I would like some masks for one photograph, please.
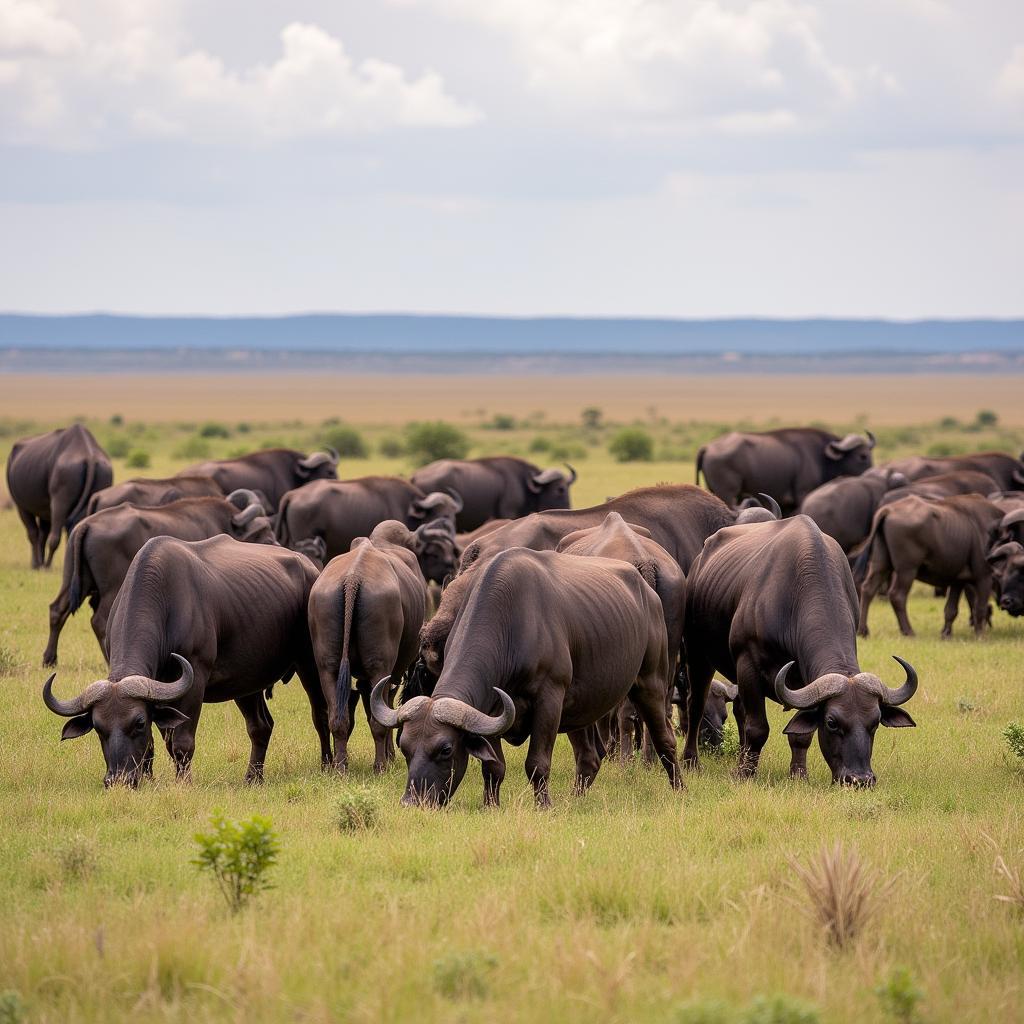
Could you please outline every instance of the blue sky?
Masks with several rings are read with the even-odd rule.
[[[674,316],[1024,316],[1024,5],[1017,0],[466,0],[206,0],[0,0],[0,310],[242,314],[329,310]]]

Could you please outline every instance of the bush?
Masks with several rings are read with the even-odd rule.
[[[513,416],[506,414],[496,414],[489,422],[484,425],[485,429],[489,429],[499,431],[511,431],[515,429],[517,424]]]
[[[109,422],[113,426],[119,427],[124,425],[124,417],[120,414],[113,414],[110,418]]]
[[[990,428],[995,426],[998,422],[998,414],[991,410],[983,409],[978,412],[975,419],[976,425],[980,428]]]
[[[192,861],[200,870],[212,873],[232,912],[237,912],[249,899],[271,886],[266,874],[277,861],[279,842],[269,819],[258,815],[246,821],[232,822],[227,820],[220,811],[215,811],[211,817],[212,832],[198,833],[194,837],[200,851]]]
[[[386,437],[379,442],[379,452],[383,457],[390,458],[397,458],[402,456],[405,450],[400,440],[395,437]]]
[[[230,438],[230,432],[228,428],[223,424],[215,422],[207,422],[200,428],[199,433],[202,438]]]
[[[206,440],[196,436],[193,436],[184,441],[173,453],[175,458],[192,460],[195,459],[203,459],[209,457],[210,453],[210,447]]]
[[[20,1024],[27,1019],[27,1007],[17,991],[7,990],[0,993],[0,1024]]]
[[[239,423],[236,427],[236,431],[243,434],[251,432],[252,428],[249,423],[244,421]]]
[[[497,965],[496,959],[490,954],[479,952],[450,953],[435,961],[433,966],[434,986],[439,993],[451,999],[482,998],[488,993],[488,975]]]
[[[131,446],[131,442],[127,437],[118,435],[110,438],[106,445],[106,451],[111,458],[125,458],[129,453]]]
[[[959,420],[955,417],[949,416],[944,416],[939,422],[940,429],[951,430],[959,428],[960,424]]]
[[[405,451],[417,467],[439,459],[460,459],[465,457],[470,449],[470,440],[460,429],[443,421],[417,422],[408,425],[405,432]]]
[[[597,407],[587,407],[582,410],[581,415],[582,426],[586,429],[596,430],[602,426],[603,413],[601,409]]]
[[[528,447],[529,452],[540,454],[549,452],[552,447],[552,443],[550,439],[542,435],[538,435],[531,440]]]
[[[72,836],[63,844],[57,847],[55,851],[56,857],[61,869],[61,876],[66,879],[80,880],[87,877],[93,873],[97,864],[96,850],[90,840],[80,832]]]
[[[150,467],[150,456],[148,452],[142,449],[135,449],[128,455],[127,464],[128,468],[142,469]]]
[[[341,457],[347,458],[366,459],[369,454],[369,449],[361,434],[352,427],[344,426],[335,426],[321,433],[321,443],[336,449]]]
[[[1003,736],[1011,752],[1019,759],[1024,761],[1024,727],[1016,722],[1012,722],[1007,725],[1003,732]]]
[[[353,832],[373,829],[378,824],[379,810],[377,802],[370,790],[364,787],[342,794],[337,805],[337,822],[340,832]]]
[[[647,432],[639,428],[624,428],[614,435],[609,445],[609,451],[618,462],[652,461],[654,446],[653,440]]]
[[[779,994],[770,997],[760,996],[756,997],[738,1018],[739,1024],[818,1024],[820,1018],[817,1008],[788,996]]]
[[[879,999],[886,1014],[902,1024],[911,1024],[918,1019],[917,1006],[923,997],[923,991],[916,986],[910,973],[906,968],[896,968],[892,972],[886,982],[876,987],[875,993]]]

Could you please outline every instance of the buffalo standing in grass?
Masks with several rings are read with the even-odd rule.
[[[96,729],[106,762],[105,785],[123,782],[134,788],[153,766],[152,724],[160,728],[179,777],[188,777],[203,704],[233,700],[243,714],[252,747],[245,781],[262,782],[266,752],[274,725],[263,691],[297,673],[310,701],[324,766],[331,762],[330,731],[307,626],[308,596],[318,573],[308,558],[275,545],[247,544],[222,536],[191,543],[161,536],[148,541],[135,558],[113,607],[107,633],[108,677],[91,684],[78,696],[65,702],[53,696],[53,674],[43,687],[43,701],[53,713],[68,718],[61,739],[75,738]]]
[[[638,705],[672,785],[679,786],[674,738],[664,713],[669,678],[665,626],[660,601],[634,567],[619,561],[516,549],[501,553],[481,568],[447,644],[444,666],[432,695],[406,700],[396,711],[384,700],[389,680],[380,680],[371,697],[371,712],[388,728],[404,724],[399,744],[409,766],[404,804],[447,803],[462,780],[471,754],[482,761],[485,802],[497,804],[505,767],[499,736],[515,744],[530,740],[525,767],[539,806],[549,806],[548,782],[553,748],[558,732],[567,732],[576,754],[576,790],[583,791],[591,784],[601,764],[592,726],[628,696]]]
[[[1024,458],[1017,458],[1004,452],[984,452],[965,455],[936,457],[914,456],[887,463],[887,467],[901,472],[911,481],[941,475],[958,470],[970,470],[985,473],[993,479],[998,489],[1007,490],[1024,486]]]
[[[810,428],[789,428],[760,433],[732,432],[714,440],[699,450],[696,462],[697,483],[702,472],[709,490],[731,506],[736,506],[743,498],[764,492],[776,499],[786,514],[794,513],[809,492],[838,476],[859,476],[871,467],[875,437],[869,432],[864,435],[850,433],[842,438],[826,431]]]
[[[88,429],[78,423],[68,427],[18,441],[14,444],[7,461],[7,484],[9,493],[25,528],[31,548],[31,568],[50,567],[63,530],[69,532],[85,512],[88,501],[94,492],[110,486],[113,476],[109,458]]]
[[[904,486],[908,481],[902,474],[891,471],[872,470],[858,476],[843,476],[825,483],[811,491],[801,502],[800,512],[813,520],[823,532],[835,539],[849,556],[863,543],[869,533],[874,513],[886,494],[893,489]]]
[[[1024,545],[1018,542],[1007,542],[999,545],[989,552],[987,559],[993,573],[993,580],[999,607],[1013,617],[1024,616]]]
[[[87,514],[129,503],[139,506],[152,507],[163,505],[188,497],[221,497],[225,493],[211,476],[179,476],[165,479],[151,479],[141,478],[129,480],[106,488],[93,494],[87,506]]]
[[[466,460],[442,460],[431,463],[412,474],[412,482],[424,492],[450,491],[459,495],[463,503],[456,519],[457,531],[464,532],[475,530],[491,519],[515,519],[538,511],[570,508],[570,488],[577,478],[576,471],[569,465],[569,476],[556,469],[543,470],[524,459],[506,456]]]
[[[390,732],[369,713],[370,690],[385,676],[399,682],[417,655],[419,632],[426,613],[427,591],[417,560],[406,544],[395,544],[381,538],[410,533],[400,522],[382,523],[374,538],[357,538],[351,551],[330,561],[310,592],[309,621],[313,647],[334,741],[333,765],[339,770],[348,769],[348,739],[352,731],[355,706],[362,695],[375,745],[374,771],[383,772],[395,755]],[[358,689],[352,690],[353,676],[358,680]]]
[[[258,492],[265,496],[272,510],[276,510],[285,493],[316,480],[336,478],[340,455],[332,448],[307,455],[295,450],[279,448],[260,451],[232,459],[206,461],[182,470],[181,476],[208,476],[214,479],[225,495],[241,488]]]
[[[323,537],[328,560],[346,552],[356,538],[368,536],[379,523],[395,519],[411,529],[427,523],[446,521],[454,541],[454,520],[461,503],[458,498],[446,493],[424,493],[418,487],[398,477],[371,476],[347,481],[319,481],[289,492],[281,500],[277,525],[277,536],[280,543],[290,547],[311,537]]]
[[[107,624],[113,603],[135,556],[147,541],[156,536],[169,536],[196,542],[222,533],[247,542],[275,544],[272,528],[254,492],[240,490],[227,497],[184,498],[163,506],[139,508],[131,504],[123,504],[91,514],[79,522],[70,535],[61,588],[49,609],[50,633],[43,659],[44,666],[56,665],[59,636],[68,618],[88,599],[92,608],[91,626],[103,651]]]
[[[753,776],[769,732],[764,700],[771,699],[800,711],[785,728],[791,747],[791,775],[806,777],[806,754],[815,732],[835,783],[874,785],[871,757],[876,726],[904,727],[916,724],[900,707],[916,693],[918,679],[912,667],[898,658],[908,677],[904,685],[894,691],[858,666],[856,636],[857,594],[848,562],[840,547],[804,515],[787,520],[724,529],[709,539],[688,575],[684,634],[689,685],[688,728],[684,756],[688,764],[697,764],[698,729],[708,687],[716,670],[739,686],[734,711],[740,731],[740,775]]]
[[[907,597],[915,579],[933,586],[949,588],[944,614],[943,638],[949,638],[957,614],[961,592],[967,590],[972,610],[971,618],[976,635],[980,636],[988,619],[988,604],[992,588],[992,575],[986,556],[1002,515],[998,507],[978,495],[963,495],[940,499],[931,499],[912,495],[879,509],[875,517],[871,534],[861,556],[864,577],[860,597],[859,634],[868,636],[868,610],[875,595],[889,581],[889,597],[902,633],[907,636],[915,635],[906,612]]]

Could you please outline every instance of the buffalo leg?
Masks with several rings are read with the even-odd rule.
[[[598,753],[597,742],[596,726],[592,725],[584,728],[568,732],[568,739],[573,749],[576,765],[576,775],[574,785],[574,795],[582,795],[587,791],[595,779],[600,767],[601,759]]]
[[[884,584],[887,572],[884,568],[871,566],[860,589],[860,603],[858,629],[858,634],[866,638],[869,634],[868,627],[868,611],[871,603]]]
[[[706,662],[687,664],[687,679],[686,738],[683,755],[683,763],[686,768],[699,768],[698,742],[699,730],[704,711],[707,695],[714,673],[714,667]],[[682,719],[683,712],[681,708],[680,715]]]
[[[624,765],[630,761],[635,752],[634,739],[634,727],[635,709],[627,698],[620,703],[615,713],[618,726],[619,746],[619,760]]]
[[[50,630],[47,645],[43,655],[43,666],[49,666],[57,665],[57,649],[60,634],[70,615],[70,608],[69,591],[63,587],[49,607],[49,620]]]
[[[961,595],[961,588],[955,584],[947,588],[946,600],[944,608],[944,624],[941,633],[941,638],[949,638],[952,634],[952,630],[953,624],[957,616]]]
[[[500,803],[500,789],[506,773],[506,767],[503,748],[499,737],[491,740],[491,746],[496,756],[495,760],[486,759],[482,762],[483,792],[484,803],[485,807],[498,807]]]
[[[319,740],[320,750],[321,768],[326,769],[332,765],[331,739],[332,735],[328,710],[328,702],[321,684],[318,670],[312,653],[308,653],[308,660],[299,660],[296,671],[310,704],[312,721]]]
[[[650,734],[652,741],[673,788],[682,788],[683,784],[676,757],[676,745],[674,732],[669,725],[665,715],[664,688],[666,684],[666,673],[662,671],[663,665],[645,675],[641,675],[631,691],[630,696]]]
[[[808,750],[814,737],[813,731],[802,735],[791,734],[787,736],[790,746],[791,754],[790,777],[805,779],[808,777],[806,762]]]
[[[18,508],[19,517],[24,525],[31,549],[31,569],[40,569],[42,562],[42,548],[44,536],[40,528],[40,523],[35,516],[23,510]]]
[[[987,617],[992,586],[991,577],[983,579],[980,583],[975,584],[972,599],[973,604],[972,611],[973,624],[976,637],[980,638],[987,623]]]
[[[765,703],[760,683],[760,674],[754,664],[748,658],[739,658],[737,662],[737,681],[741,695],[754,694],[754,699],[749,702],[744,698],[743,705],[743,722],[740,754],[737,776],[751,778],[756,775],[761,751],[769,736],[769,727],[765,709]]]
[[[534,708],[533,723],[525,765],[526,774],[533,787],[537,806],[543,809],[550,807],[549,782],[551,761],[562,712],[562,696],[566,687],[550,682],[539,687],[540,693],[558,694],[538,701]]]
[[[381,774],[385,772],[389,764],[394,758],[394,748],[392,736],[392,730],[379,723],[370,711],[370,697],[373,685],[389,674],[387,671],[373,672],[368,678],[373,681],[365,683],[360,681],[359,692],[375,746],[374,769],[376,773]]]
[[[245,778],[247,784],[261,784],[264,780],[264,768],[266,755],[274,726],[274,722],[262,690],[235,700],[236,705],[243,714],[251,744],[250,758]]]
[[[191,762],[193,758],[195,746],[195,735],[202,707],[201,703],[192,708],[183,709],[190,719],[171,730],[161,730],[169,754],[174,764],[178,781],[191,782]],[[205,683],[197,692],[204,692]]]
[[[888,595],[902,634],[906,636],[915,636],[914,631],[910,623],[906,610],[907,598],[916,574],[915,569],[905,570],[894,572]]]

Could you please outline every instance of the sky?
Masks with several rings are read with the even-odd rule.
[[[0,310],[33,312],[107,311],[158,314],[272,314],[305,311],[463,312],[501,315],[1014,317],[1024,315],[1024,2],[1015,0],[221,0],[0,0]]]

